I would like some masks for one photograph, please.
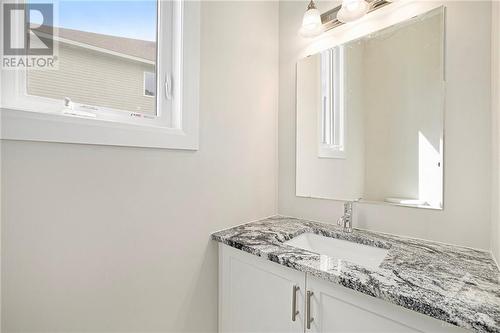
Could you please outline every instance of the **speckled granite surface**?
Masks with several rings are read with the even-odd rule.
[[[461,327],[479,332],[500,332],[500,274],[489,252],[482,251],[423,240],[414,239],[356,229],[350,234],[343,233],[337,226],[287,217],[277,216],[242,225],[212,234],[212,239],[291,268],[298,270],[427,315]],[[388,249],[388,254],[378,269],[371,269],[343,261],[339,267],[338,258],[332,258],[327,266],[320,264],[320,258],[318,254],[282,244],[286,241],[305,232],[310,232],[336,238]]]

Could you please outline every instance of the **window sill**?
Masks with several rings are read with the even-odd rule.
[[[324,145],[320,145],[318,151],[318,158],[340,159],[346,159],[346,154],[345,150],[340,150],[330,146]]]
[[[118,146],[144,147],[194,150],[198,150],[198,133],[197,122],[193,122],[193,126],[185,130],[163,127],[135,124],[130,124],[85,118],[74,116],[43,113],[1,108],[0,113],[0,138],[11,140],[36,141]]]

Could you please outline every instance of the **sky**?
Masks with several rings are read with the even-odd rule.
[[[155,41],[156,39],[156,1],[152,0],[82,0],[30,0],[31,3],[54,3],[54,25],[60,27],[116,36]],[[29,19],[35,23],[40,23],[40,17],[34,15]]]

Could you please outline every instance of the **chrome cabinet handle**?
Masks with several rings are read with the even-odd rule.
[[[292,291],[292,319],[293,323],[296,319],[296,317],[299,313],[299,311],[297,309],[296,302],[297,304],[297,291],[301,290],[300,289],[300,287],[296,285],[294,285]]]
[[[306,310],[306,325],[307,329],[309,329],[311,328],[311,324],[314,320],[315,319],[311,317],[311,299],[314,294],[312,291],[307,291]]]

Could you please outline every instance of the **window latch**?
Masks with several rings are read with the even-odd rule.
[[[69,97],[65,97],[64,100],[64,105],[63,114],[66,115],[95,118],[98,116],[95,113],[86,111],[81,109],[89,109],[93,111],[97,111],[97,108],[89,106],[84,105],[80,105],[75,107],[75,105]]]
[[[171,100],[172,98],[172,78],[171,74],[167,74],[165,78],[165,96],[167,100]]]
[[[74,104],[70,98],[69,97],[65,97],[64,100],[64,105],[66,109],[71,109],[71,111],[74,107]]]

